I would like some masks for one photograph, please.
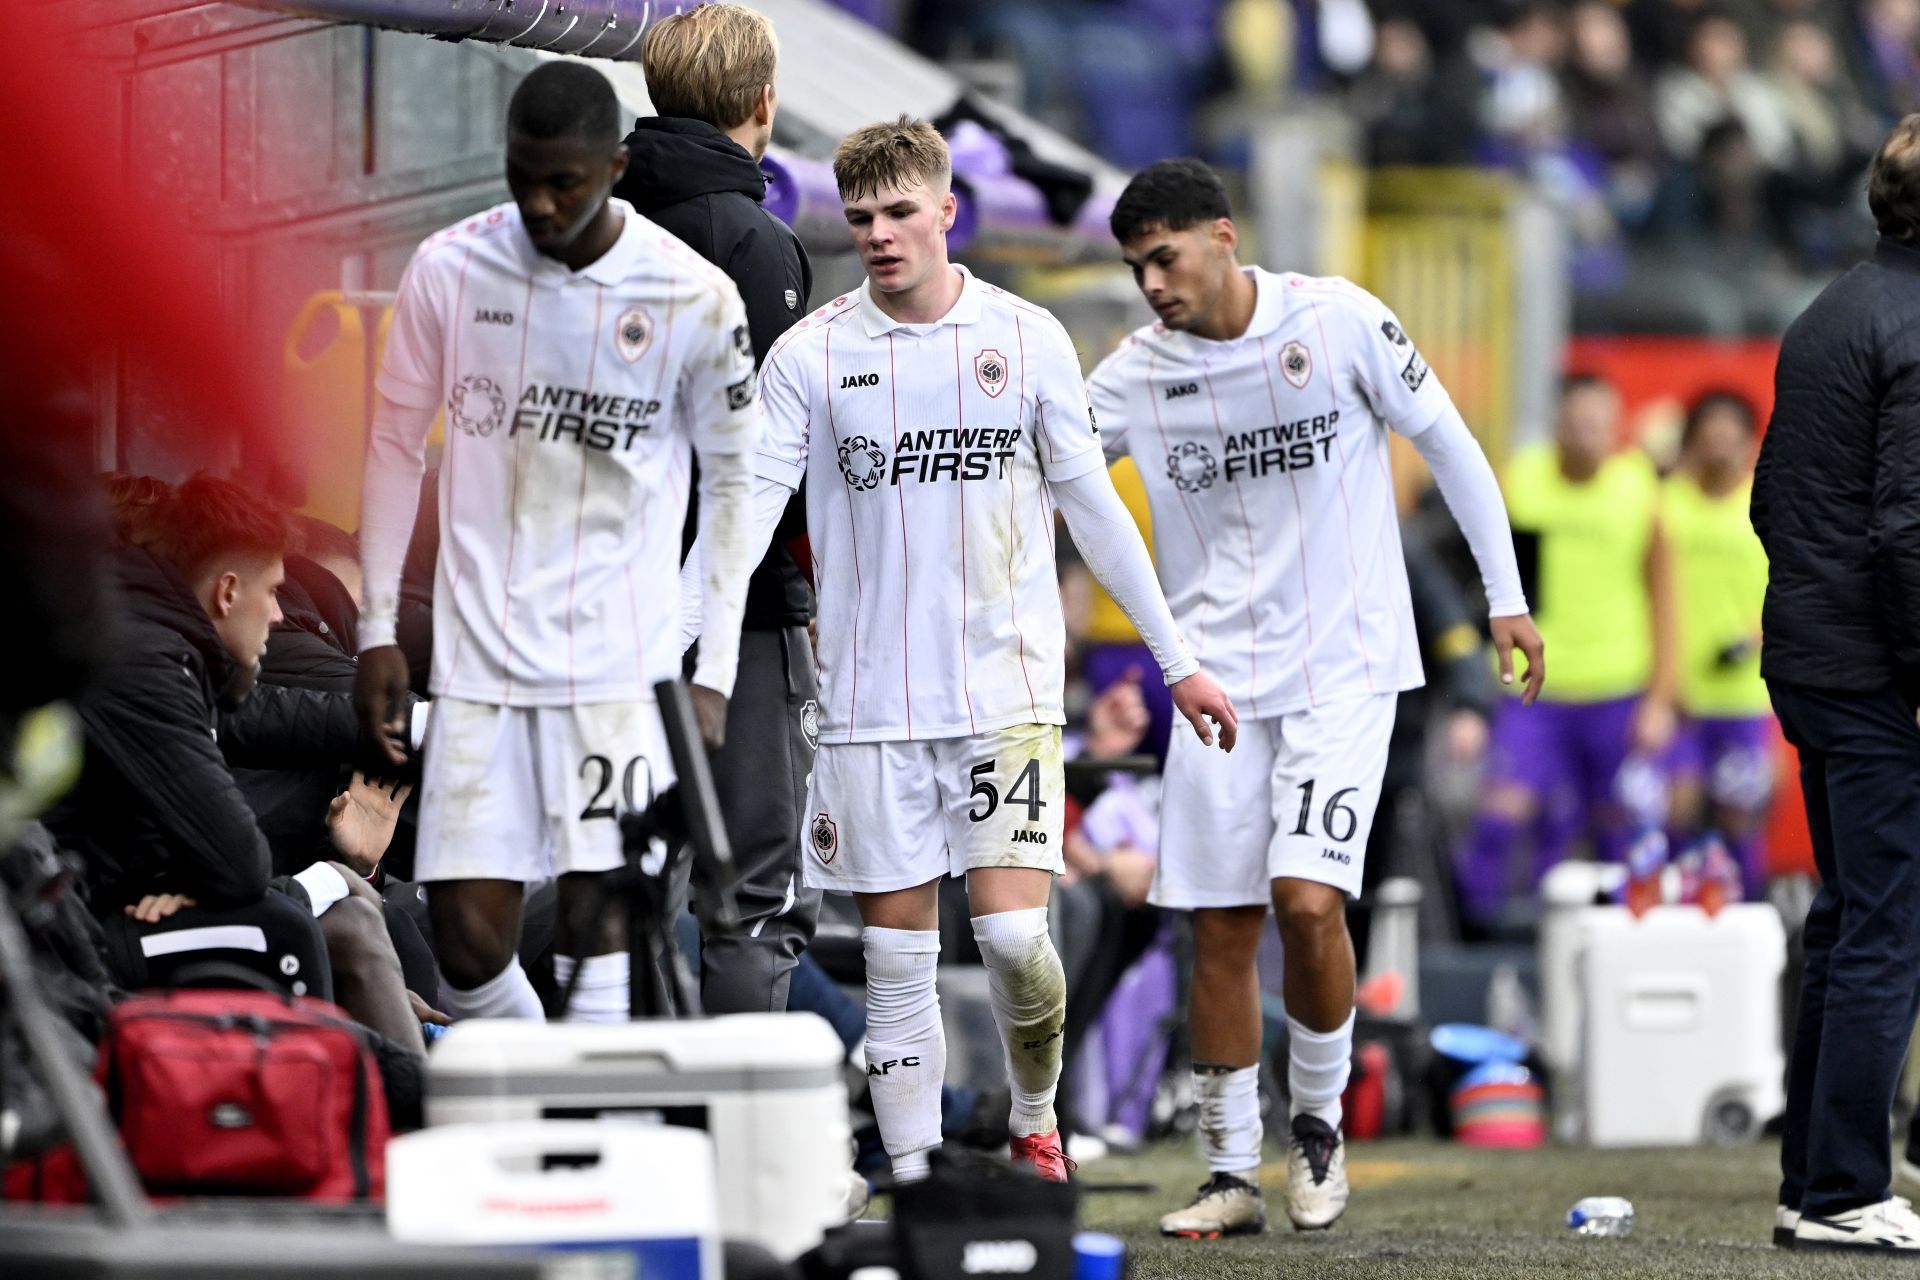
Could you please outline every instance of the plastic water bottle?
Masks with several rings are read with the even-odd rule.
[[[1584,1198],[1570,1209],[1567,1216],[1568,1226],[1578,1235],[1594,1237],[1623,1237],[1631,1234],[1634,1223],[1634,1208],[1630,1201],[1620,1197],[1603,1196]]]
[[[1663,896],[1661,880],[1668,861],[1669,849],[1665,833],[1656,827],[1644,831],[1629,848],[1626,857],[1628,877],[1622,893],[1625,904],[1634,917],[1642,916],[1652,907],[1660,904]]]
[[[1744,886],[1740,866],[1722,841],[1717,836],[1709,838],[1704,851],[1698,902],[1709,916],[1715,915],[1725,904],[1742,901],[1744,894]]]

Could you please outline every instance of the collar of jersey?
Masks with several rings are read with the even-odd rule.
[[[580,278],[605,286],[616,286],[625,280],[638,252],[644,229],[641,217],[630,202],[612,196],[611,201],[623,218],[622,232],[613,245],[595,261],[576,272],[555,259],[539,253],[516,220],[516,244],[535,279],[558,281]]]
[[[887,315],[871,298],[871,281],[864,281],[858,289],[858,304],[864,329],[869,337],[878,337],[895,330],[903,330],[916,333],[929,331],[948,324],[969,324],[978,320],[981,305],[979,281],[962,264],[952,263],[951,268],[963,277],[963,287],[961,293],[947,313],[935,322],[913,324],[900,322]]]
[[[1256,340],[1279,329],[1287,310],[1287,299],[1282,277],[1250,265],[1240,268],[1254,283],[1257,291],[1255,309],[1247,329],[1239,338],[1219,341],[1197,337],[1190,333],[1168,330],[1165,335],[1173,349],[1196,356],[1243,341]]]

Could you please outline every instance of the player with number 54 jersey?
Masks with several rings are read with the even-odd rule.
[[[820,744],[808,800],[808,883],[857,896],[867,965],[869,1088],[896,1179],[922,1179],[940,1135],[939,1092],[945,1055],[934,982],[939,881],[964,874],[1011,1076],[1013,1158],[1047,1178],[1066,1179],[1053,1105],[1061,1058],[1066,988],[1046,926],[1051,878],[1061,870],[1064,627],[1052,532],[1057,503],[1088,565],[1139,627],[1201,743],[1232,746],[1235,713],[1177,633],[1141,538],[1109,481],[1072,342],[1052,315],[948,262],[945,238],[955,210],[947,145],[929,125],[905,119],[860,129],[841,144],[833,163],[852,238],[868,279],[788,331],[763,362],[761,400],[767,431],[757,462],[756,516],[769,534],[790,492],[805,480],[811,563],[819,599]]]

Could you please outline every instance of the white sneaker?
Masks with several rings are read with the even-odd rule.
[[[1349,1197],[1342,1136],[1320,1119],[1304,1113],[1293,1118],[1287,1172],[1287,1197],[1288,1215],[1297,1230],[1319,1230],[1329,1228],[1344,1213]]]
[[[1258,1186],[1231,1173],[1215,1172],[1207,1183],[1201,1186],[1193,1201],[1187,1207],[1162,1215],[1159,1228],[1163,1235],[1200,1239],[1212,1239],[1227,1235],[1261,1233],[1266,1227],[1264,1204]]]
[[[1882,1202],[1826,1217],[1802,1215],[1794,1233],[1794,1247],[1798,1250],[1843,1250],[1862,1249],[1920,1251],[1920,1218],[1906,1199],[1895,1197]]]
[[[1791,1249],[1795,1247],[1795,1233],[1802,1216],[1800,1212],[1783,1205],[1775,1205],[1775,1220],[1772,1235],[1772,1244],[1776,1247]]]

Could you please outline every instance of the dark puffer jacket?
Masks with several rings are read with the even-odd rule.
[[[1771,566],[1763,616],[1762,674],[1771,681],[1864,693],[1896,682],[1911,705],[1920,704],[1920,246],[1882,238],[1871,260],[1855,266],[1826,288],[1785,334],[1775,375],[1775,404],[1754,480],[1751,516]]]
[[[327,767],[370,757],[348,696],[262,685],[229,710],[221,703],[237,667],[190,588],[166,562],[142,548],[122,552],[117,565],[123,612],[111,662],[77,707],[85,729],[85,761],[81,779],[44,821],[62,845],[84,857],[89,902],[97,914],[109,914],[149,893],[184,892],[208,908],[244,905],[260,899],[272,875],[268,844],[229,770],[229,764],[266,768]],[[280,886],[305,901],[304,891],[292,882]]]
[[[653,117],[640,119],[626,141],[630,165],[614,192],[728,274],[742,295],[757,367],[773,343],[805,313],[812,282],[810,263],[794,232],[764,208],[765,179],[749,152],[712,125],[689,119]],[[784,548],[785,541],[804,532],[804,505],[797,495],[774,537],[772,548],[751,577],[742,625],[751,630],[805,625],[812,612],[811,591]],[[689,506],[687,543],[696,519],[695,502]]]

